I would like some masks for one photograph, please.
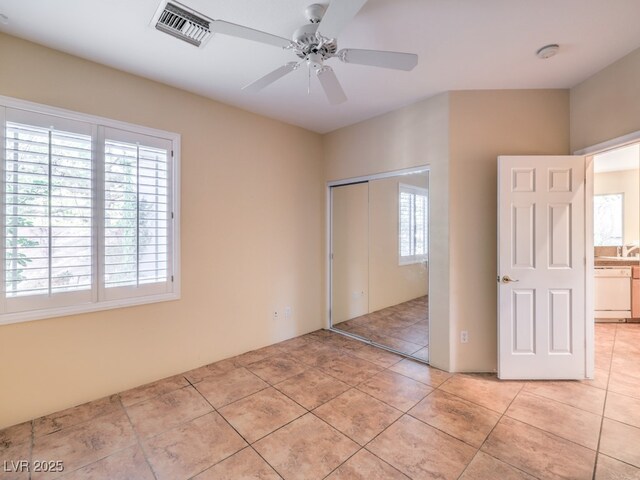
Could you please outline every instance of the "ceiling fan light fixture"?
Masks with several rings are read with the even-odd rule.
[[[549,44],[544,46],[537,50],[536,54],[538,58],[543,59],[547,59],[554,56],[558,53],[559,49],[560,48],[558,44]]]

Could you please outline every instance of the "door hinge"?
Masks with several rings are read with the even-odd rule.
[[[175,151],[171,150],[171,155],[172,159],[174,156],[174,152]]]
[[[172,274],[171,278],[171,282],[174,282],[174,277]]]
[[[174,212],[171,212],[171,219],[174,219]]]

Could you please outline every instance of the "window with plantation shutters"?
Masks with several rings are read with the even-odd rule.
[[[422,262],[427,260],[428,250],[428,191],[422,188],[410,185],[400,184],[399,189],[399,260],[400,265]]]
[[[0,96],[1,146],[2,222],[0,268],[2,275],[0,302],[0,323],[5,323],[179,298],[177,274],[176,180],[179,135],[46,107]]]
[[[171,145],[165,140],[122,132],[112,129],[105,129],[104,153],[105,157],[104,168],[104,289],[117,289],[121,287],[125,294],[133,287],[161,290],[165,288],[168,280],[169,211],[168,168]]]

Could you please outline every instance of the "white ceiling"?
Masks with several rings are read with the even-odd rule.
[[[597,173],[632,170],[638,170],[640,167],[640,143],[635,143],[627,146],[611,150],[605,152],[594,156],[594,172]]]
[[[395,71],[330,61],[350,100],[339,106],[329,106],[317,82],[313,78],[311,95],[307,96],[307,71],[301,68],[257,94],[244,93],[240,88],[272,70],[296,58],[290,51],[218,34],[201,50],[155,30],[149,23],[161,0],[0,0],[0,11],[9,17],[9,24],[0,26],[1,31],[133,73],[169,84],[239,107],[322,133],[363,120],[448,90],[471,89],[569,88],[640,46],[640,0],[370,0],[339,37],[339,46],[412,52],[420,55],[418,67],[412,72]],[[306,22],[303,13],[310,0],[181,0],[188,6],[212,18],[226,20],[286,37]],[[550,43],[561,44],[558,56],[541,61],[534,55],[537,48]]]

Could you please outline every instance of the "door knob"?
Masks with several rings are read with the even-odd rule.
[[[512,279],[508,276],[506,275],[502,277],[502,282],[505,283],[519,282],[519,280]]]

